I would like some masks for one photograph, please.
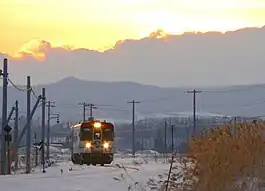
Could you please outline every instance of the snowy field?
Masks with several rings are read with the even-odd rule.
[[[57,163],[47,169],[47,173],[41,173],[41,169],[37,169],[31,174],[22,174],[3,176],[0,177],[0,191],[4,190],[13,191],[111,191],[109,190],[118,191],[127,191],[129,186],[133,188],[129,190],[151,190],[146,187],[147,181],[151,178],[157,178],[159,174],[167,173],[170,164],[163,162],[164,159],[155,160],[150,157],[146,158],[137,157],[136,161],[135,163],[131,157],[116,157],[111,165],[105,165],[104,167],[98,166],[90,166],[84,165],[82,166],[74,165],[70,162],[63,162]],[[135,183],[139,181],[139,185]],[[134,188],[136,184],[138,188]],[[61,168],[63,172],[61,175]]]

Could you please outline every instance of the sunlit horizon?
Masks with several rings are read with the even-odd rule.
[[[6,30],[0,34],[0,52],[13,56],[18,56],[20,52],[29,53],[28,46],[32,46],[32,42],[41,41],[46,41],[57,47],[70,47],[74,49],[82,48],[101,51],[107,50],[111,48],[119,41],[129,39],[141,39],[160,29],[169,34],[182,34],[185,32],[207,32],[216,31],[220,32],[233,31],[244,28],[251,27],[261,27],[265,25],[265,2],[258,0],[203,0],[199,3],[194,0],[145,0],[141,1],[121,0],[117,0],[109,1],[105,0],[91,1],[79,0],[75,2],[68,0],[64,1],[60,0],[50,0],[46,1],[38,0],[4,0],[0,2],[0,19],[0,27]]]

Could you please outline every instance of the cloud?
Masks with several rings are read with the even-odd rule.
[[[67,50],[71,50],[71,47],[67,46],[58,47],[54,46],[52,46],[50,42],[44,41],[45,40],[32,39],[27,43],[23,45],[17,54],[12,57],[14,59],[19,60],[28,59],[26,58],[32,59],[32,58],[36,59],[40,61],[44,61],[46,59],[46,55],[49,55],[50,51],[52,51],[60,49]]]
[[[54,82],[68,76],[74,76],[82,79],[100,81],[134,81],[149,84],[154,84],[162,86],[191,86],[198,85],[209,86],[207,85],[215,86],[235,84],[244,84],[261,83],[265,82],[265,78],[264,74],[265,68],[265,59],[264,55],[265,45],[265,27],[261,28],[248,28],[225,33],[214,32],[202,33],[185,33],[181,35],[171,35],[163,33],[163,31],[157,31],[153,33],[148,37],[138,40],[126,40],[117,42],[114,47],[103,52],[85,49],[75,49],[65,46],[54,46],[49,42],[43,40],[39,41],[32,41],[25,45],[17,56],[13,57],[9,56],[9,69],[10,77],[14,81],[20,84],[25,83],[27,74],[32,76],[33,84],[49,83]]]

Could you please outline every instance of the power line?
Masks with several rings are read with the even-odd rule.
[[[27,86],[26,89],[19,88],[10,78],[8,78],[8,82],[10,82],[10,83],[13,87],[19,91],[27,92],[27,91],[31,90],[33,94],[33,96],[36,98],[34,99],[38,99],[38,97],[34,91],[31,85],[29,88]]]
[[[132,110],[125,109],[123,108],[111,107],[116,105],[99,104],[95,104],[98,110],[114,111],[121,112],[129,112]],[[83,106],[84,109],[84,103],[78,103],[78,105],[67,103],[63,103],[65,104],[56,104],[56,107],[59,108],[68,109],[79,108],[79,106],[77,105]],[[88,105],[86,102],[85,105]],[[84,115],[84,112],[83,113]]]
[[[265,103],[265,100],[260,100],[262,101],[257,101],[253,103],[243,105],[243,107],[247,107],[259,104],[264,103]]]
[[[31,86],[31,90],[33,94],[33,96],[36,98],[34,99],[38,99],[38,97],[32,88]]]
[[[107,106],[113,106],[115,105],[97,104],[98,110],[102,110],[111,111],[116,112],[114,111],[121,112],[130,112],[130,110],[122,108],[112,107],[104,107]],[[63,103],[63,104],[56,105],[59,107],[57,108],[69,109],[78,108],[78,106],[76,105],[71,104],[67,103]],[[265,100],[260,100],[262,101],[257,101],[253,103],[246,104],[238,106],[236,107],[248,107],[259,104],[265,103]],[[159,113],[168,114],[169,114],[173,112],[176,112],[176,110],[164,110]],[[157,112],[149,111],[144,111],[139,113],[143,114],[154,114]],[[211,111],[206,111],[209,112],[213,112]],[[203,91],[202,91],[203,93],[205,92]],[[147,103],[146,101],[145,103]],[[211,105],[212,107],[212,104]]]
[[[19,88],[10,78],[8,78],[8,82],[10,82],[10,83],[13,87],[19,91],[24,91],[25,92],[32,89],[32,88],[31,86],[28,90],[27,86],[26,89]]]
[[[176,95],[173,95],[168,97],[164,97],[153,99],[149,99],[141,100],[141,103],[150,103],[160,101],[166,101],[171,100],[176,98]]]
[[[97,107],[99,111],[100,110],[106,111],[121,112],[131,112],[131,110],[121,108],[109,107],[99,107],[101,106]],[[68,109],[79,108],[79,107],[75,105],[76,106],[72,106],[71,104],[59,104],[59,107],[57,104],[56,107],[64,109]],[[175,110],[161,110],[160,114],[171,115],[177,115],[173,112],[178,112]],[[265,103],[265,101],[260,101],[250,104],[238,106],[239,107],[247,107],[261,103]],[[156,114],[156,112],[152,111],[144,111],[139,113],[143,114]],[[26,113],[23,111],[21,111],[21,113]],[[212,112],[214,111],[206,111],[208,112]],[[218,113],[219,112],[214,112],[216,113]]]
[[[201,91],[208,93],[216,93],[237,92],[248,91],[254,89],[265,89],[265,88],[264,84],[259,84],[261,85],[240,85],[236,87],[237,86],[232,86],[228,89],[219,88],[215,89],[204,89]]]

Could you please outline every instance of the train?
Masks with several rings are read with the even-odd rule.
[[[73,139],[72,152],[71,159],[73,164],[77,164],[82,165],[84,164],[89,165],[95,165],[100,164],[102,167],[106,164],[111,164],[113,160],[114,154],[114,149],[115,131],[114,126],[111,122],[96,120],[90,120],[92,121],[83,122],[72,126],[72,133]]]

